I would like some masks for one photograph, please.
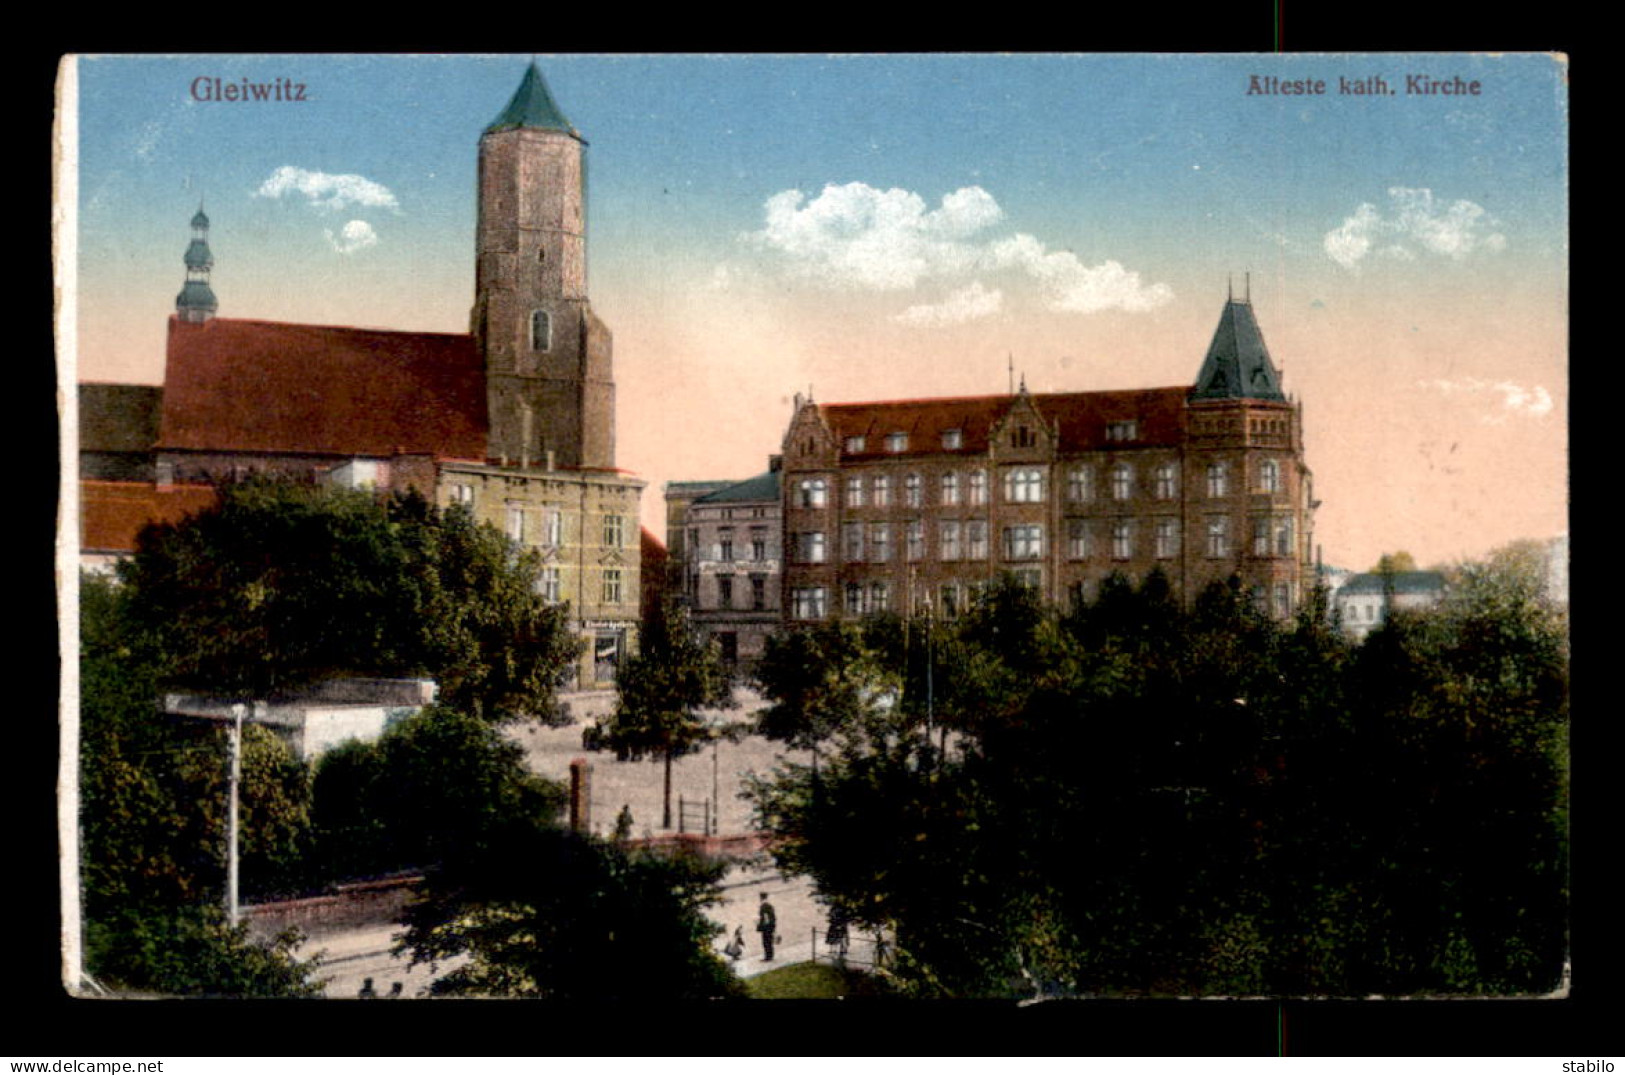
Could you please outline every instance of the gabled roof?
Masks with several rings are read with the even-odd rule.
[[[485,459],[487,446],[486,390],[481,358],[471,335],[404,332],[220,318],[193,325],[171,317],[159,448],[183,450],[388,456],[399,452],[431,454],[440,458]]]
[[[770,471],[746,480],[732,484],[700,497],[694,501],[695,506],[728,502],[759,501],[778,501],[781,491],[779,471]]]
[[[132,552],[141,529],[150,523],[177,523],[189,515],[207,510],[216,504],[218,495],[213,485],[179,485],[161,489],[150,483],[81,481],[81,548],[86,551],[105,552]]]
[[[78,391],[79,450],[83,452],[150,452],[158,439],[163,390],[162,386],[100,383],[79,383]]]
[[[1338,596],[1349,595],[1380,594],[1385,593],[1386,579],[1392,578],[1393,594],[1442,594],[1447,587],[1442,573],[1434,571],[1402,571],[1386,576],[1380,573],[1362,573],[1350,577],[1337,591]]]
[[[963,453],[987,453],[991,431],[1020,397],[1009,395],[818,405],[848,459],[877,458],[942,452],[942,434],[959,430]],[[1046,423],[1059,423],[1059,449],[1062,453],[1117,448],[1178,445],[1183,442],[1186,387],[1141,390],[1034,394],[1028,396]],[[1105,434],[1108,422],[1136,420],[1138,437],[1129,441],[1108,441]],[[898,431],[910,435],[906,452],[886,452],[885,436]],[[864,451],[850,454],[843,449],[847,437],[864,436]]]
[[[1270,359],[1260,330],[1249,302],[1230,299],[1226,304],[1200,373],[1190,395],[1191,399],[1232,399],[1239,398],[1285,400],[1278,373]]]
[[[515,94],[499,116],[486,127],[484,133],[519,128],[531,128],[561,131],[580,137],[556,104],[538,67],[533,62],[528,68]]]

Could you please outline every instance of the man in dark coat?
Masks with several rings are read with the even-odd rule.
[[[774,957],[774,944],[776,928],[776,912],[765,891],[760,894],[759,914],[756,930],[761,935],[765,961],[772,961]]]

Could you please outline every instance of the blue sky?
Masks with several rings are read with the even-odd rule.
[[[1066,390],[1186,383],[1195,375],[1231,275],[1247,273],[1265,337],[1305,405],[1329,559],[1362,561],[1395,546],[1441,560],[1566,526],[1566,69],[1550,56],[538,56],[538,61],[561,108],[589,141],[589,275],[595,305],[616,333],[622,464],[659,482],[754,474],[777,447],[794,390],[834,399],[1003,391],[1009,360],[1039,389]],[[157,382],[191,214],[201,196],[209,209],[221,315],[464,332],[471,298],[474,167],[478,133],[506,103],[531,57],[88,57],[79,62],[81,377]],[[304,83],[306,102],[209,103],[191,98],[194,78]],[[1253,75],[1327,81],[1320,97],[1247,94]],[[1406,74],[1480,81],[1479,96],[1408,95]],[[686,424],[720,409],[742,417],[699,443]],[[1392,96],[1340,95],[1337,77],[1386,79]],[[1516,453],[1511,480],[1528,506],[1511,512],[1495,502],[1510,477],[1498,452]],[[1366,511],[1415,519],[1409,532],[1382,531]]]

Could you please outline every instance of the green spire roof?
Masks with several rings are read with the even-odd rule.
[[[1191,393],[1191,399],[1231,399],[1240,398],[1284,400],[1279,375],[1270,359],[1260,330],[1249,302],[1230,299],[1226,305],[1195,386]]]
[[[579,138],[579,134],[564,116],[552,96],[538,67],[532,62],[516,92],[501,114],[485,129],[485,133],[518,128],[533,128],[562,131]]]

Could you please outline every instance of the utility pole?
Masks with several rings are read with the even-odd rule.
[[[241,772],[241,739],[245,705],[238,703],[231,706],[231,726],[228,744],[227,839],[227,879],[225,899],[228,925],[236,925],[239,917],[238,895],[239,891],[239,788]]]

